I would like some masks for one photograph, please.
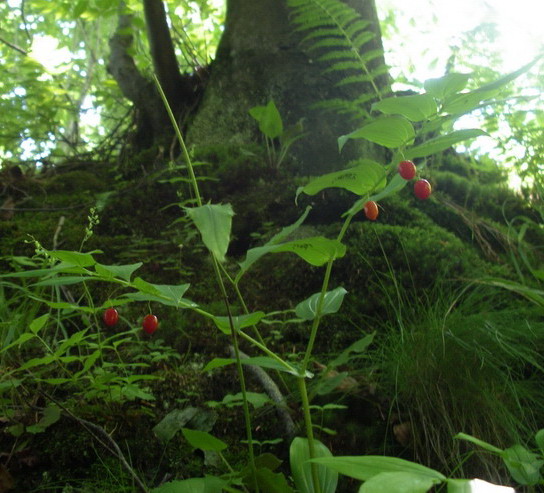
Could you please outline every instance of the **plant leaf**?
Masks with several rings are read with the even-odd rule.
[[[189,443],[192,447],[197,448],[204,451],[212,451],[219,452],[227,448],[229,446],[226,443],[219,439],[206,432],[198,430],[193,430],[186,428],[182,428],[182,432],[185,438]]]
[[[457,130],[445,135],[431,139],[424,143],[409,149],[405,152],[405,158],[410,159],[427,156],[434,154],[447,149],[459,142],[475,138],[480,136],[489,135],[481,129],[464,129],[462,130]]]
[[[365,139],[388,148],[396,148],[410,143],[415,138],[415,132],[413,127],[409,121],[403,116],[388,116],[381,118],[375,120],[361,128],[347,135],[342,136],[338,138],[338,143],[340,152],[347,141],[351,139]]]
[[[308,440],[304,438],[296,437],[292,442],[290,448],[290,461],[291,471],[297,490],[301,493],[314,493],[315,489],[311,472],[310,458]],[[338,473],[335,472],[322,466],[318,466],[318,475],[322,493],[335,493],[338,480]],[[317,457],[326,458],[332,458],[332,455],[328,448],[320,441],[314,439],[315,452]]]
[[[186,208],[186,212],[195,224],[201,235],[204,243],[210,252],[221,262],[225,261],[225,256],[229,245],[232,220],[234,213],[230,204],[208,204],[198,207]]]
[[[312,459],[312,461],[330,468],[341,474],[361,480],[366,481],[380,473],[389,472],[406,472],[440,481],[445,481],[446,477],[439,472],[419,464],[395,457],[377,456],[342,456]]]
[[[346,252],[346,247],[340,242],[319,236],[288,242],[274,246],[271,251],[274,253],[279,252],[291,252],[296,254],[310,264],[316,266],[321,266],[331,260],[343,257]]]
[[[260,131],[266,136],[271,139],[279,137],[283,134],[283,123],[279,112],[273,100],[270,100],[266,106],[255,106],[249,110],[249,114],[258,122]]]
[[[425,120],[437,113],[437,106],[433,97],[427,94],[412,95],[399,97],[392,97],[384,99],[373,104],[372,108],[378,110],[387,115],[401,115],[413,122]]]
[[[249,327],[257,324],[265,315],[265,313],[261,311],[257,312],[254,312],[250,314],[239,315],[237,316],[232,316],[232,322],[234,327],[237,331],[243,328]],[[229,317],[223,316],[214,316],[213,319],[216,325],[223,333],[227,334],[231,334],[231,330]]]
[[[501,456],[513,479],[523,485],[535,485],[542,478],[540,470],[544,463],[541,457],[531,452],[521,445],[517,444],[502,451]]]
[[[384,472],[374,476],[363,484],[359,489],[359,493],[425,493],[435,485],[442,482],[436,479],[407,472]]]
[[[428,79],[424,83],[424,88],[427,93],[439,100],[443,100],[448,97],[461,91],[465,88],[471,76],[470,74],[451,73],[439,78]]]
[[[340,309],[343,299],[347,292],[343,287],[339,287],[331,291],[325,293],[321,309],[319,316],[335,313]],[[295,309],[295,312],[298,317],[307,320],[313,320],[318,315],[317,313],[318,303],[322,293],[316,293],[307,299],[298,304]]]
[[[308,195],[314,195],[327,188],[340,188],[345,189],[358,195],[364,195],[376,189],[384,188],[386,182],[385,178],[386,174],[384,167],[375,161],[364,159],[359,165],[339,171],[319,176],[303,187],[299,187],[296,194],[297,199],[300,193],[304,193]]]
[[[308,215],[311,209],[312,208],[308,206],[305,211],[295,223],[285,227],[278,233],[271,238],[265,245],[248,250],[246,254],[246,258],[243,262],[239,263],[241,269],[236,277],[237,283],[253,263],[254,263],[265,254],[271,251],[270,247],[280,243],[300,227]]]

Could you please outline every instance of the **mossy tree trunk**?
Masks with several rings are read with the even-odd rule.
[[[316,103],[334,98],[355,99],[362,85],[335,87],[340,75],[325,72],[327,66],[312,59],[301,45],[302,34],[296,32],[295,27],[290,21],[290,13],[286,0],[228,0],[225,30],[219,46],[216,58],[210,69],[210,79],[198,111],[189,128],[188,137],[190,142],[199,146],[215,145],[219,142],[234,146],[243,146],[260,138],[257,126],[247,112],[255,105],[264,105],[273,98],[287,127],[301,122],[307,135],[293,146],[291,154],[298,173],[311,174],[338,169],[341,163],[363,154],[376,156],[380,151],[373,147],[361,148],[361,144],[350,143],[342,157],[338,154],[336,141],[339,136],[354,130],[354,123],[331,113],[311,108]],[[365,45],[365,50],[382,49],[381,34],[374,0],[346,0],[362,17],[370,22],[369,30],[375,33],[374,39]],[[388,75],[383,75],[376,82],[383,88],[389,85]],[[384,64],[383,56],[374,62]]]

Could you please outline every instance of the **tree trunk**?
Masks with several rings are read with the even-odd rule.
[[[247,114],[250,108],[274,100],[287,127],[301,121],[307,135],[294,145],[290,154],[297,172],[305,174],[315,174],[340,168],[348,160],[360,156],[380,158],[381,151],[372,146],[362,147],[361,141],[351,141],[340,157],[337,150],[337,137],[353,130],[355,124],[344,117],[311,108],[316,103],[334,98],[354,99],[369,87],[359,85],[335,86],[341,76],[335,72],[324,73],[327,65],[316,63],[300,45],[303,36],[290,21],[290,11],[285,0],[228,0],[225,30],[219,46],[216,58],[210,69],[210,79],[197,114],[189,127],[188,136],[190,143],[199,146],[215,145],[219,142],[241,147],[260,138],[256,122]],[[375,34],[375,38],[365,45],[365,50],[381,49],[381,35],[374,0],[344,0],[365,19],[370,21],[370,28]],[[388,87],[388,77],[384,75],[375,80],[382,89]],[[384,64],[382,56],[372,62]]]

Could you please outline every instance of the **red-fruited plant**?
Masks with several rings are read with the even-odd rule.
[[[432,192],[431,184],[428,181],[424,179],[419,179],[414,185],[414,193],[417,198],[421,200],[428,199]]]
[[[115,326],[117,323],[119,318],[119,314],[115,308],[109,308],[107,309],[106,309],[103,315],[103,320],[106,326],[111,327]]]
[[[376,220],[379,214],[378,204],[374,201],[369,201],[365,203],[364,207],[364,211],[365,215],[368,219],[372,221]]]
[[[398,172],[403,179],[407,180],[412,180],[416,175],[417,170],[415,165],[412,161],[406,160],[400,162],[398,166]]]
[[[150,335],[154,333],[157,330],[158,326],[158,319],[155,315],[149,314],[144,317],[142,324],[142,328],[144,332]]]

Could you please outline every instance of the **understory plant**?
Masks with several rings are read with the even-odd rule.
[[[5,373],[0,382],[5,404],[32,378],[55,388],[78,389],[84,398],[152,398],[140,384],[152,376],[145,375],[145,364],[123,362],[117,369],[114,357],[120,345],[133,343],[137,333],[133,330],[107,336],[99,329],[102,311],[129,303],[156,303],[183,310],[190,310],[212,322],[232,347],[233,358],[215,358],[206,365],[206,371],[234,364],[239,378],[248,457],[247,467],[237,471],[223,458],[228,471],[225,475],[171,481],[152,490],[157,492],[232,491],[332,493],[336,490],[339,473],[364,482],[359,492],[424,492],[444,482],[450,493],[465,491],[470,481],[453,480],[434,470],[402,459],[376,456],[348,457],[334,456],[316,436],[308,383],[313,377],[311,364],[322,318],[339,310],[347,290],[341,286],[330,286],[334,262],[346,254],[346,247],[342,241],[352,220],[370,201],[378,205],[381,200],[405,187],[410,182],[396,168],[401,161],[424,158],[462,141],[483,134],[480,130],[451,130],[451,124],[456,118],[493,97],[519,71],[476,91],[462,93],[469,76],[453,73],[426,83],[426,93],[413,96],[384,98],[375,105],[375,111],[382,114],[361,128],[339,138],[339,149],[350,139],[365,139],[392,150],[392,160],[385,164],[362,158],[345,169],[314,178],[297,190],[297,199],[304,195],[314,196],[329,188],[341,188],[353,194],[355,200],[342,216],[342,221],[335,239],[319,236],[292,240],[292,235],[308,216],[310,208],[306,209],[295,223],[284,228],[261,246],[248,250],[235,275],[226,265],[234,212],[230,204],[207,204],[201,195],[189,153],[171,112],[171,116],[185,160],[195,201],[184,210],[197,229],[209,253],[225,315],[212,313],[184,295],[190,290],[189,284],[171,285],[154,284],[134,275],[142,264],[108,265],[97,261],[98,252],[49,251],[37,246],[43,264],[2,276],[3,284],[35,300],[34,317],[16,333],[8,334],[1,354],[8,361],[22,346],[34,348],[35,356]],[[253,396],[247,391],[245,367],[254,367],[276,372],[296,382],[303,420],[303,433],[290,443],[290,476],[293,483],[278,469],[280,462],[269,454],[255,455],[250,406]],[[293,253],[312,266],[324,268],[321,290],[296,303],[295,309],[269,313],[247,310],[240,283],[262,256],[280,253]],[[309,333],[306,347],[297,360],[271,350],[258,330],[263,324],[281,320],[278,314],[290,314],[296,322],[307,325]],[[207,453],[221,454],[228,445],[206,431],[184,427],[181,431],[190,445]],[[116,297],[99,306],[94,306],[88,287],[94,281],[116,286]],[[65,407],[52,397],[38,426],[46,427],[60,417]],[[83,295],[79,300],[65,301],[59,296],[51,298],[51,292],[58,293],[70,285]],[[415,144],[416,136],[446,128],[444,135]],[[240,350],[240,341],[255,350],[257,356],[245,357]],[[62,333],[54,335],[52,345],[44,335],[56,325]],[[157,320],[148,318],[144,325],[151,333],[157,329]],[[32,278],[40,279],[29,287],[24,281]],[[139,479],[139,488],[148,492],[148,487]],[[78,315],[72,326],[68,323],[72,315]],[[22,280],[23,286],[16,285],[12,279]],[[428,198],[429,189],[421,198]]]

